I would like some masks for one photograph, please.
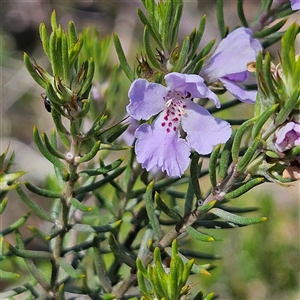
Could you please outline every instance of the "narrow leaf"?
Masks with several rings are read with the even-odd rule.
[[[190,36],[186,36],[183,42],[183,43],[179,56],[179,58],[175,66],[173,71],[176,72],[181,72],[184,67],[187,61],[190,44]]]
[[[167,206],[166,204],[157,192],[155,192],[155,201],[159,208],[167,215],[173,219],[178,220],[180,220],[182,217],[175,211]]]
[[[43,251],[29,250],[19,249],[9,244],[8,243],[8,247],[11,252],[17,256],[24,258],[37,259],[48,259],[48,260],[52,258],[52,254],[49,252]]]
[[[239,153],[241,146],[242,139],[245,133],[249,128],[252,125],[256,122],[257,118],[252,118],[243,123],[239,128],[236,133],[234,137],[232,148],[232,157],[233,163],[237,163],[239,157]]]
[[[240,187],[230,192],[225,195],[224,199],[231,199],[236,198],[244,194],[251,189],[256,186],[264,182],[266,180],[262,177],[258,177],[260,178],[254,178],[250,180],[244,184]]]
[[[121,175],[126,168],[127,167],[124,167],[117,169],[115,172],[107,176],[101,180],[94,183],[88,184],[90,185],[83,186],[74,191],[74,196],[92,191],[101,187],[108,183],[113,182],[111,181],[120,175]]]
[[[84,170],[79,173],[80,176],[85,176],[85,174],[88,176],[95,176],[99,175],[106,174],[111,171],[115,169],[120,166],[120,164],[124,161],[125,157],[121,157],[123,158],[120,158],[114,162],[105,166],[101,167],[97,169],[94,169]]]
[[[221,148],[221,144],[218,144],[214,149],[210,156],[209,165],[209,176],[212,188],[215,188],[217,185],[217,174],[216,176],[217,170],[217,164],[219,153]]]
[[[3,236],[4,236],[14,231],[15,231],[24,224],[30,215],[30,212],[29,212],[22,217],[10,225],[2,231],[0,231],[0,235]]]
[[[145,195],[145,201],[147,213],[148,214],[149,220],[155,233],[157,234],[159,240],[160,239],[164,236],[164,234],[160,226],[159,221],[154,208],[153,201],[153,189],[154,181],[152,181],[147,187]]]
[[[4,271],[5,270],[0,269],[0,278],[3,279],[7,280],[12,279],[16,279],[20,277],[20,275],[16,273]]]
[[[114,36],[114,42],[116,50],[120,63],[121,66],[125,74],[131,82],[133,82],[135,78],[134,73],[128,63],[122,47],[119,39],[117,35],[115,33]]]
[[[29,206],[36,215],[40,218],[49,222],[54,223],[55,221],[53,217],[46,211],[29,198],[24,192],[22,188],[21,188],[19,184],[16,189],[17,192],[21,198],[25,203],[25,204]]]
[[[81,270],[78,269],[76,271],[64,258],[60,257],[58,257],[57,260],[58,263],[63,270],[71,277],[76,279],[80,279],[86,276],[85,275]]]
[[[110,279],[107,274],[105,267],[105,265],[103,260],[103,256],[99,248],[97,247],[93,247],[94,255],[94,260],[96,272],[101,283],[106,292],[111,292],[112,290],[112,284]]]
[[[99,141],[97,141],[93,146],[90,152],[81,157],[78,161],[80,163],[87,162],[94,158],[98,152],[99,151],[101,142]]]
[[[238,163],[237,162],[236,169],[237,173],[243,173],[246,168],[251,160],[254,158],[255,154],[259,147],[263,144],[263,140],[259,139],[261,138],[256,138],[253,142],[249,147],[243,156]]]
[[[186,229],[187,232],[191,237],[200,241],[207,242],[211,242],[216,240],[213,237],[206,234],[202,233],[198,231],[192,227],[191,226],[187,226]]]
[[[258,120],[254,123],[251,134],[252,138],[256,138],[259,134],[263,126],[272,115],[274,115],[279,105],[280,104],[274,104],[274,105],[270,107],[261,114]]]
[[[155,68],[160,69],[160,65],[155,55],[152,50],[152,46],[151,48],[152,43],[150,41],[150,31],[148,27],[149,26],[145,26],[144,28],[143,41],[144,47],[147,57],[151,63]]]
[[[66,167],[65,166],[58,158],[51,154],[48,150],[44,145],[41,139],[38,131],[36,126],[34,126],[33,133],[34,140],[40,152],[54,165],[59,168],[62,172],[66,171]]]
[[[227,29],[225,25],[224,16],[224,5],[223,0],[217,0],[217,18],[219,30],[221,39],[222,39],[226,37]]]
[[[90,212],[92,209],[92,207],[84,205],[78,200],[75,198],[71,198],[70,202],[74,207],[83,212]]]
[[[247,226],[245,225],[250,225],[262,222],[267,220],[267,218],[265,217],[242,217],[228,212],[218,208],[214,208],[210,210],[211,213],[225,220],[233,223],[238,225],[242,225]]]
[[[109,234],[108,237],[108,242],[112,251],[117,259],[121,262],[124,263],[133,269],[136,269],[136,265],[134,260],[123,251],[125,250],[120,249],[120,247],[117,242],[113,234]]]
[[[27,189],[36,194],[44,197],[51,198],[60,198],[61,196],[61,192],[52,190],[50,190],[38,187],[33,184],[29,182],[24,182],[24,184],[27,188]]]

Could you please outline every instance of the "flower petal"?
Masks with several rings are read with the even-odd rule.
[[[276,136],[275,145],[277,149],[281,152],[283,152],[292,148],[300,145],[300,124],[298,124],[293,122],[289,122],[276,131]]]
[[[291,0],[291,6],[292,10],[300,10],[300,0]]]
[[[231,81],[223,77],[224,78],[220,78],[220,80],[224,85],[227,90],[234,96],[241,101],[247,103],[251,104],[255,104],[257,93],[258,92],[253,90],[251,91],[243,90],[245,89],[233,81]]]
[[[189,92],[192,98],[207,98],[211,100],[215,105],[218,109],[220,106],[220,102],[218,97],[208,88],[204,82],[204,80],[201,76],[193,74],[186,74],[173,72],[166,75],[165,78],[166,83],[169,88],[174,91]]]
[[[144,79],[136,79],[131,85],[128,94],[130,101],[129,106],[128,104],[126,108],[128,114],[133,118],[137,120],[148,120],[151,116],[155,115],[164,109],[165,102],[164,97],[168,94],[168,89],[162,85],[155,83],[150,83]]]
[[[204,108],[192,102],[187,104],[186,110],[186,114],[182,117],[182,126],[183,130],[187,133],[187,141],[191,148],[195,150],[198,154],[208,154],[212,151],[214,146],[220,143],[225,143],[229,138],[231,134],[231,128],[229,123],[220,119],[215,118]]]
[[[255,61],[258,53],[262,48],[258,40],[252,38],[252,31],[247,28],[242,27],[233,31],[225,38],[221,41],[212,57],[207,61],[207,65],[201,70],[200,75],[204,77],[208,82],[213,82],[220,78],[231,74],[243,72],[247,70],[247,64],[252,61]]]
[[[159,116],[151,126],[147,124],[143,124],[136,130],[135,135],[137,139],[135,146],[135,150],[137,157],[137,161],[148,171],[158,166],[163,171],[165,171],[171,177],[180,177],[187,168],[189,164],[190,147],[188,145],[185,140],[180,138],[178,132],[172,130],[168,132],[161,127],[162,118]]]

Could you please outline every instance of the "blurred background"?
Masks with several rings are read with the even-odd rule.
[[[97,28],[100,40],[115,31],[119,37],[130,64],[136,66],[135,56],[141,52],[142,27],[136,15],[136,9],[143,6],[140,1],[55,1],[18,1],[1,1],[0,22],[0,55],[1,61],[0,112],[1,116],[0,143],[1,154],[9,146],[11,151],[16,151],[16,160],[12,171],[23,170],[29,171],[23,178],[37,184],[48,174],[52,172],[52,166],[38,152],[32,138],[32,129],[35,124],[40,131],[50,132],[53,126],[50,114],[45,110],[43,100],[40,95],[43,91],[30,76],[23,62],[23,52],[27,53],[31,59],[35,59],[40,65],[47,69],[48,63],[40,43],[38,29],[41,22],[45,23],[50,30],[50,14],[55,8],[58,22],[67,30],[70,19],[74,22],[79,34],[88,26]],[[238,229],[222,230],[216,234],[224,240],[209,245],[202,243],[203,250],[225,258],[214,262],[216,268],[212,270],[210,276],[192,276],[191,283],[195,284],[195,288],[202,288],[206,293],[213,291],[220,295],[220,299],[285,299],[294,300],[300,299],[299,276],[300,259],[299,238],[299,196],[300,186],[298,182],[288,188],[274,184],[266,184],[234,201],[235,206],[256,206],[260,208],[254,215],[268,216],[268,221],[262,224]],[[207,24],[202,46],[214,38],[219,38],[215,14],[215,1],[198,1],[184,1],[184,10],[180,30],[181,39],[197,27],[203,14],[207,14]],[[15,194],[11,192],[6,214],[1,216],[0,224],[4,227],[14,219],[23,215],[28,209]],[[234,1],[225,1],[225,19],[231,31],[239,24]],[[121,95],[115,112],[120,118],[124,115],[127,102],[127,92],[130,82],[124,75],[121,85],[124,91]],[[258,10],[260,0],[245,1],[247,17],[250,22]],[[111,67],[118,63],[113,46],[107,62]],[[276,54],[281,44],[276,43],[271,50]],[[32,216],[26,224],[32,224],[39,221]],[[290,23],[299,19],[299,14],[290,17]],[[252,111],[245,108],[250,117]],[[47,202],[40,205],[47,206]],[[244,108],[243,103],[239,108]],[[194,246],[199,248],[199,244]]]

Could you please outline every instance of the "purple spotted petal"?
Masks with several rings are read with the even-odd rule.
[[[231,134],[231,129],[230,124],[225,121],[215,118],[204,108],[198,105],[193,102],[188,102],[186,110],[186,115],[183,116],[182,121],[182,126],[183,130],[187,133],[187,141],[191,148],[200,154],[208,154],[212,151],[214,146],[220,143],[226,142],[229,138]]]
[[[220,102],[218,97],[208,88],[204,82],[204,80],[201,76],[193,74],[185,74],[174,72],[166,75],[165,80],[168,87],[172,90],[180,91],[184,93],[184,92],[188,91],[191,95],[192,98],[207,98],[211,100],[215,105],[218,109],[220,106]]]
[[[292,10],[300,10],[300,0],[291,0],[291,6]]]
[[[223,77],[224,78],[220,78],[220,80],[224,85],[227,90],[234,96],[243,102],[251,104],[255,104],[257,93],[257,91],[251,91],[243,90],[245,89],[233,81],[227,79]]]
[[[233,31],[225,38],[221,41],[212,57],[207,61],[207,65],[201,70],[200,75],[205,78],[209,82],[214,82],[222,77],[226,77],[230,74],[240,73],[247,70],[247,64],[252,61],[255,61],[258,53],[262,48],[258,40],[252,38],[252,30],[242,27]]]
[[[189,163],[190,148],[185,140],[179,137],[178,132],[174,131],[167,132],[159,125],[162,121],[162,117],[159,116],[151,126],[147,124],[143,124],[136,130],[135,135],[137,139],[135,146],[135,150],[138,162],[148,171],[158,166],[163,171],[165,171],[171,177],[180,177],[187,168]]]
[[[147,120],[154,115],[160,112],[164,109],[165,103],[164,97],[168,94],[168,89],[162,85],[154,83],[150,83],[144,79],[136,79],[131,85],[128,94],[130,101],[129,106],[128,104],[126,108],[128,114],[133,118],[137,120]]]

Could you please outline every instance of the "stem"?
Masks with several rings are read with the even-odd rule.
[[[79,134],[79,129],[75,122],[71,121],[70,128],[76,129],[71,136],[71,146],[70,151],[66,154],[67,158],[69,174],[69,179],[66,183],[65,187],[63,191],[60,199],[61,203],[61,209],[59,213],[59,222],[58,226],[61,226],[62,230],[59,235],[55,238],[55,242],[53,254],[54,258],[52,262],[51,286],[51,290],[54,294],[58,292],[59,286],[58,280],[60,267],[58,263],[57,264],[57,259],[64,256],[64,251],[63,247],[64,239],[68,232],[69,222],[70,200],[72,199],[74,191],[74,186],[78,179],[77,169],[78,165],[74,163],[74,158],[78,156],[80,151],[80,143],[78,138]]]

